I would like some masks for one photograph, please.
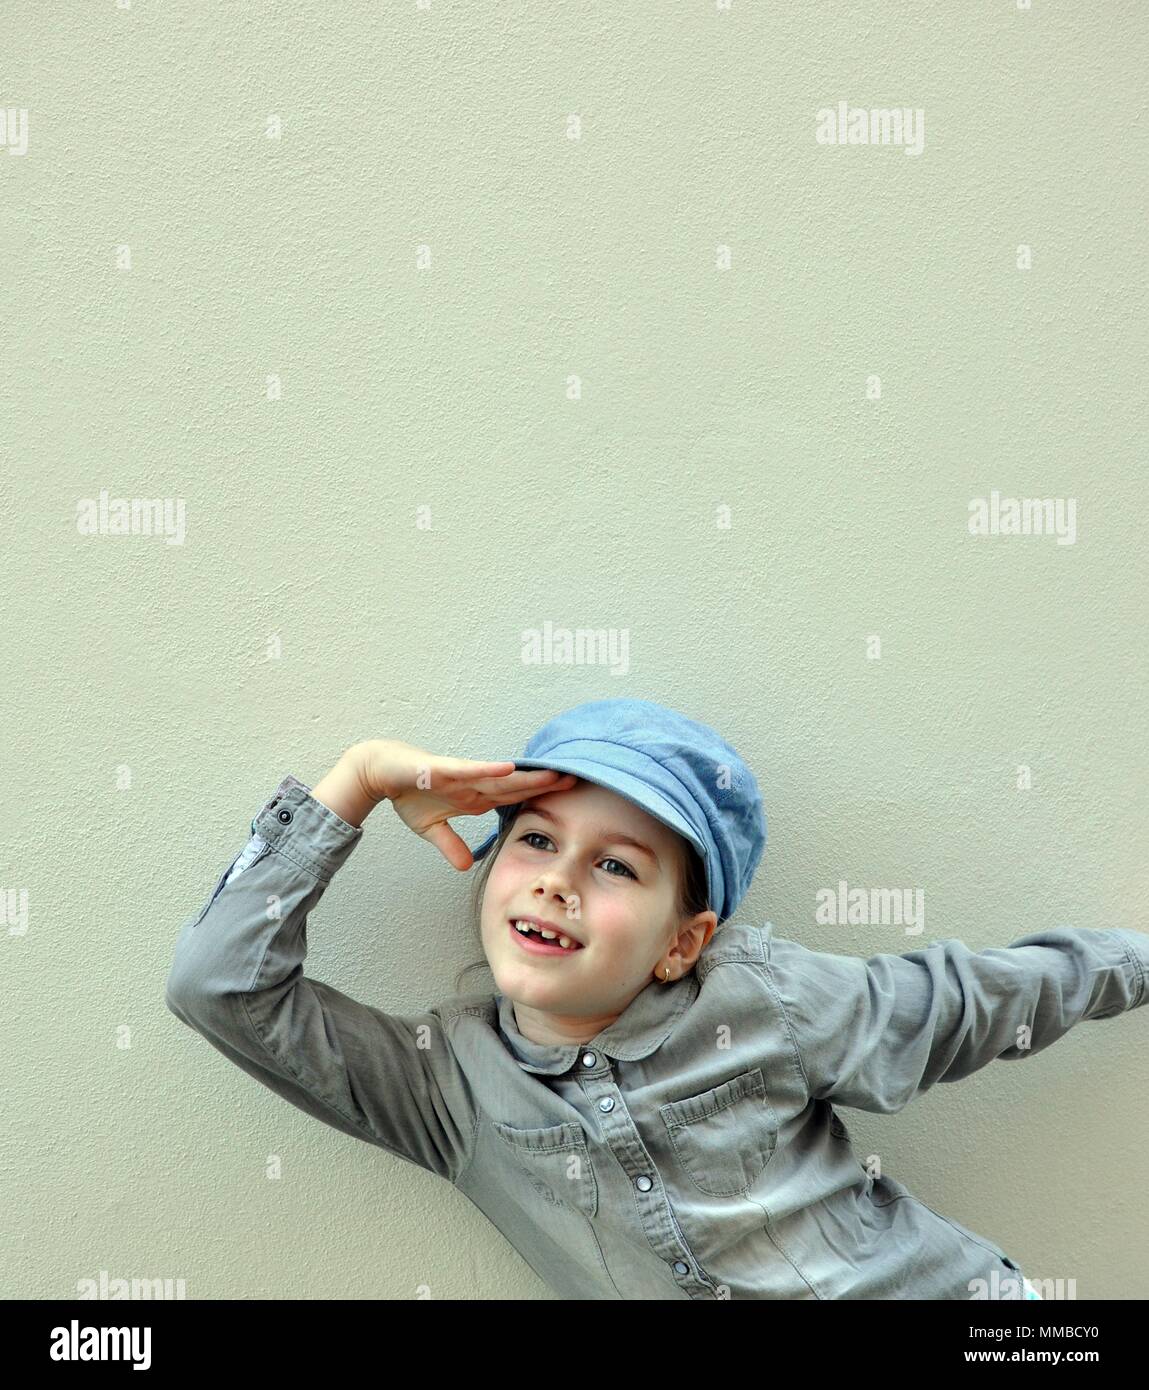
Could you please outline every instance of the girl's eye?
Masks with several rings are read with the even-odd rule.
[[[637,880],[637,877],[627,866],[617,859],[612,858],[608,858],[601,861],[604,863],[613,863],[619,866],[623,870],[623,874]],[[535,838],[550,842],[549,837],[540,832],[528,832],[519,838],[524,842]],[[609,876],[619,876],[616,873]]]

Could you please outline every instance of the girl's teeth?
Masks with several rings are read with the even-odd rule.
[[[560,945],[565,949],[570,949],[575,946],[573,939],[568,938],[564,935],[560,935],[548,929],[542,929],[532,928],[544,939],[552,941],[557,940]],[[516,923],[516,929],[520,929],[529,925],[526,922]]]

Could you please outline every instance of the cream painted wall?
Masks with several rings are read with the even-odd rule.
[[[246,840],[252,816],[287,771],[314,785],[348,742],[375,734],[470,757],[509,757],[557,709],[610,694],[656,699],[715,725],[752,763],[764,792],[771,842],[740,914],[818,948],[869,955],[948,935],[990,947],[1050,925],[1145,927],[1148,742],[1145,732],[1145,96],[1147,12],[1085,3],[922,5],[583,4],[205,5],[23,4],[7,28],[0,103],[10,114],[0,168],[8,364],[0,518],[2,625],[5,1126],[0,1173],[0,1260],[6,1297],[71,1298],[85,1278],[184,1278],[189,1298],[549,1298],[548,1291],[496,1230],[444,1182],[306,1118],[232,1066],[165,1010],[163,992],[177,931]],[[897,1118],[848,1113],[856,1144],[935,1208],[1002,1243],[1031,1277],[1075,1277],[1079,1297],[1146,1297],[1147,1014],[1082,1025],[1039,1058],[935,1089]],[[443,999],[475,949],[463,877],[382,807],[309,925],[309,973],[379,1007],[403,1013]],[[925,933],[817,926],[813,895],[839,881],[925,890]],[[819,144],[817,111],[839,103],[924,111],[921,154],[895,146]],[[1075,535],[970,535],[970,501],[998,494],[1074,501]],[[102,493],[182,507],[178,536],[80,532],[77,507]],[[550,625],[626,634],[625,663],[524,663],[521,634]],[[488,821],[458,824],[475,844]]]

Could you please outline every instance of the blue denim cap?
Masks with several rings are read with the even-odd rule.
[[[555,769],[600,785],[629,800],[685,838],[697,850],[706,868],[710,908],[723,923],[735,910],[748,889],[766,843],[766,820],[756,779],[732,747],[711,728],[659,704],[638,699],[616,698],[583,703],[554,717],[531,737],[522,756],[512,759],[518,769]],[[486,855],[521,804],[496,807],[500,825],[471,852],[476,862]]]

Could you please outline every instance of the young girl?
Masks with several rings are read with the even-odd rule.
[[[515,762],[484,763],[435,755],[399,741],[374,740],[352,747],[313,791],[288,775],[251,823],[252,837],[179,936],[166,993],[168,1008],[240,1068],[311,1116],[447,1179],[488,1217],[559,1296],[582,1299],[957,1299],[1037,1296],[1002,1247],[930,1209],[896,1180],[861,1165],[834,1104],[893,1114],[938,1081],[958,1081],[995,1059],[1021,1060],[1043,1050],[1083,1019],[1107,1018],[1145,1003],[1149,936],[1129,929],[1048,929],[979,953],[950,938],[904,954],[831,955],[728,919],[747,890],[767,839],[758,785],[735,751],[711,729],[652,702],[611,698],[578,706],[549,721]],[[303,974],[308,918],[362,835],[362,820],[382,800],[461,872],[489,854],[481,875],[481,940],[497,991],[457,995],[418,1014],[386,1014]],[[501,825],[473,853],[447,821],[495,809]]]

